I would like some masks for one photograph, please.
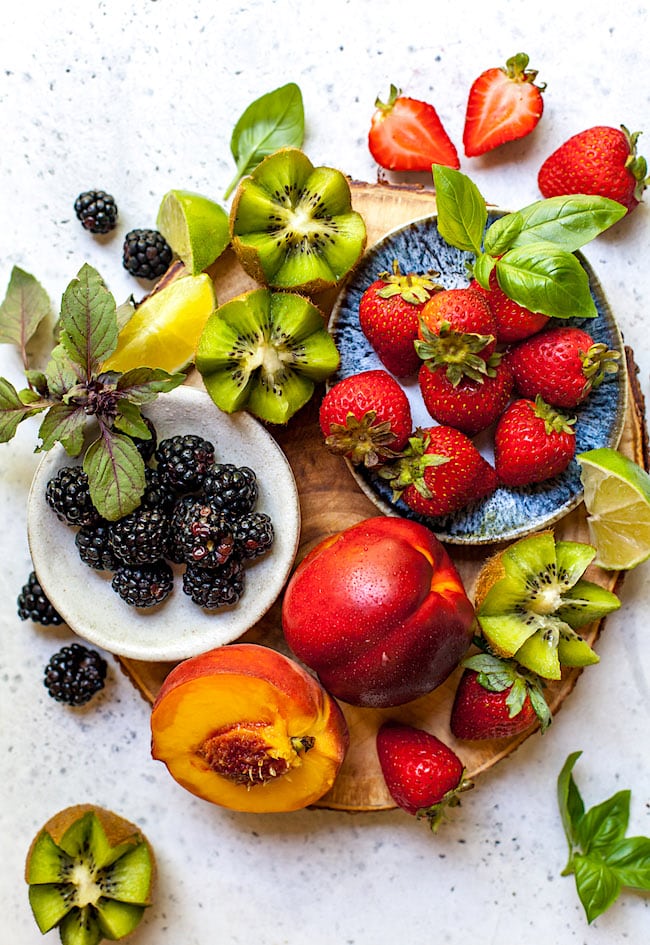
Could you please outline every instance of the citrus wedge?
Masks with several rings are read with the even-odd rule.
[[[117,348],[102,366],[104,370],[123,372],[139,367],[161,368],[171,373],[181,370],[193,361],[197,344],[207,320],[217,306],[213,282],[206,273],[195,276],[182,276],[145,298],[119,333]]]
[[[218,258],[230,242],[229,221],[226,211],[218,204],[202,195],[183,190],[174,189],[168,192],[162,199],[157,216],[157,227],[172,249],[184,263],[189,274],[196,275],[202,272]]]
[[[597,551],[594,563],[607,570],[630,570],[650,557],[650,475],[639,465],[618,451],[605,447],[578,454],[577,458],[580,464],[588,526],[591,540]]]

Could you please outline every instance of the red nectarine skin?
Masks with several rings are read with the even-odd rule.
[[[396,706],[415,699],[439,686],[458,664],[471,643],[474,612],[456,568],[442,544],[428,528],[410,520],[376,516],[324,540],[304,558],[289,581],[283,601],[282,620],[286,639],[295,656],[316,672],[326,689],[338,698],[356,705],[374,707]]]
[[[175,779],[185,788],[200,797],[230,809],[259,812],[295,810],[315,802],[331,788],[348,748],[348,731],[341,709],[319,683],[294,661],[274,650],[253,643],[222,646],[178,664],[167,676],[153,705],[151,720],[153,757],[164,762]]]

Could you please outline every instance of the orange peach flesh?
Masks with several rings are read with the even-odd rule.
[[[155,705],[152,713],[153,757],[164,762],[177,782],[191,792],[213,803],[235,810],[254,812],[290,811],[302,808],[317,800],[330,789],[341,765],[346,744],[338,707],[326,693],[311,705],[296,700],[264,678],[222,672],[193,678],[171,687]]]

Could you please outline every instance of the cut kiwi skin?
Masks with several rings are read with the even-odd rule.
[[[596,555],[592,546],[577,542],[555,541],[552,531],[545,531],[519,540],[497,554],[485,564],[477,579],[475,601],[477,620],[488,647],[497,655],[513,658],[523,666],[543,678],[556,680],[561,678],[562,666],[583,667],[598,662],[598,656],[576,630],[605,616],[620,606],[620,601],[613,593],[581,576]]]
[[[318,308],[306,297],[292,292],[276,292],[266,288],[251,290],[223,304],[209,318],[197,346],[195,364],[214,403],[224,412],[231,413],[245,409],[261,420],[284,425],[312,396],[316,383],[323,381],[338,368],[340,358],[335,343],[325,327],[324,317]]]
[[[341,171],[327,167],[315,167],[301,149],[282,148],[267,157],[239,184],[230,212],[230,229],[232,246],[244,270],[258,283],[275,288],[293,289],[310,294],[318,293],[337,285],[357,263],[365,249],[367,234],[363,217],[352,209],[350,185]]]
[[[58,926],[62,945],[96,945],[105,938],[112,940],[121,939],[136,928],[149,904],[155,872],[155,861],[150,844],[135,825],[110,811],[90,805],[78,805],[61,811],[48,821],[33,840],[26,859],[25,878],[29,886],[29,900],[37,924],[42,934]]]

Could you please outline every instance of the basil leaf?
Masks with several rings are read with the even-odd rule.
[[[496,262],[497,279],[500,287],[510,299],[534,312],[540,312],[550,317],[563,318],[574,317],[578,318],[597,317],[597,310],[590,291],[588,276],[575,256],[550,243],[542,242],[511,249]]]
[[[78,456],[83,448],[85,427],[87,418],[82,407],[75,405],[55,404],[48,410],[39,428],[39,435],[42,441],[41,445],[37,448],[37,452],[50,450],[59,441],[70,456]]]
[[[518,215],[522,218],[523,226],[511,246],[518,247],[541,241],[551,241],[569,252],[573,252],[603,232],[623,217],[627,209],[618,202],[604,197],[578,194],[569,196],[560,196],[538,201],[518,211]]]
[[[170,391],[183,383],[186,379],[186,375],[182,373],[171,374],[161,369],[154,369],[146,367],[139,367],[124,373],[117,378],[116,389],[125,395],[132,402],[141,404],[155,400],[158,393]]]
[[[481,253],[476,258],[472,267],[472,274],[475,279],[484,289],[489,290],[490,286],[490,276],[496,264],[496,259],[485,253]]]
[[[38,405],[38,396],[34,394],[34,404],[25,403],[30,400],[32,392],[24,392],[21,397],[10,382],[4,378],[0,378],[0,443],[8,442],[15,436],[19,424],[25,419],[32,416],[48,407],[48,403]]]
[[[517,240],[524,226],[524,218],[520,212],[512,212],[504,215],[491,224],[486,231],[484,238],[484,251],[492,255],[499,255],[518,244]]]
[[[301,89],[294,83],[289,83],[262,96],[251,103],[241,115],[234,128],[231,139],[231,151],[236,163],[237,172],[224,194],[224,199],[228,198],[241,178],[252,170],[267,156],[282,147],[301,147],[304,139],[304,109]]]
[[[644,837],[634,837],[624,839],[603,854],[607,865],[615,871],[623,886],[639,889],[650,890],[650,838]]]
[[[140,409],[136,404],[125,399],[121,399],[117,405],[117,415],[114,422],[114,428],[126,434],[131,437],[137,437],[141,439],[151,439],[151,432],[143,420]]]
[[[117,323],[115,302],[99,274],[89,264],[84,264],[80,270],[76,279],[71,282],[63,294],[60,321],[60,341],[71,360],[82,368],[88,378],[97,373],[100,364],[112,354],[117,344]]]
[[[574,868],[576,885],[579,897],[585,911],[589,923],[608,909],[616,899],[621,891],[622,885],[616,873],[605,864],[600,858],[578,855],[574,859]]]
[[[557,790],[558,804],[565,833],[570,847],[574,847],[577,841],[577,827],[584,814],[584,803],[572,775],[573,769],[582,752],[576,751],[568,756],[558,777],[557,784]]]
[[[103,429],[101,435],[87,448],[83,462],[83,468],[87,475],[92,502],[103,517],[110,521],[115,521],[132,511],[138,506],[145,487],[144,462],[134,442],[127,436]]]
[[[625,836],[629,820],[630,790],[618,792],[607,800],[590,808],[585,814],[579,823],[577,832],[579,845],[584,853],[595,852],[616,842]]]
[[[441,165],[433,164],[432,169],[436,198],[438,226],[439,233],[448,244],[467,252],[480,253],[484,230],[487,220],[487,208],[484,200],[475,184],[465,175],[454,169]]]
[[[12,270],[5,298],[0,305],[0,342],[15,344],[21,351],[37,329],[39,324],[51,311],[50,301],[47,294],[35,277],[15,265]]]
[[[45,374],[50,398],[57,399],[62,399],[65,394],[79,382],[80,378],[78,373],[62,345],[57,345],[51,352],[49,361],[45,370]]]

